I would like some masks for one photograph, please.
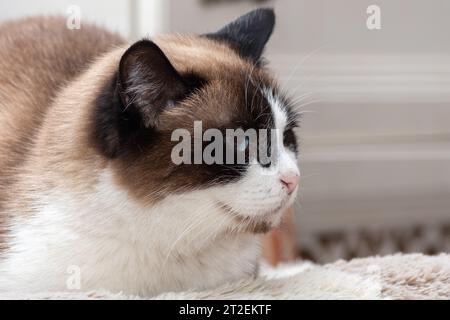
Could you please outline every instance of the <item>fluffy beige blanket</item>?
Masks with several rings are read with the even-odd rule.
[[[427,256],[419,254],[399,255],[356,259],[349,262],[341,261],[322,266],[300,262],[295,264],[283,265],[274,269],[263,267],[260,277],[226,285],[213,290],[196,292],[166,293],[152,299],[319,299],[450,299],[450,255],[444,254],[437,256]],[[37,295],[0,295],[0,298],[28,299],[142,299],[142,298],[104,292],[67,292],[48,294],[44,293]]]

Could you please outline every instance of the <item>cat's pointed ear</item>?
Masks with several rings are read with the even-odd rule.
[[[187,89],[182,78],[159,47],[154,42],[147,40],[141,40],[130,47],[123,55],[120,62],[118,80],[120,98],[125,109],[132,108],[140,113],[142,117],[143,123],[146,127],[157,126],[159,113],[166,108],[170,106],[183,97]]]
[[[275,23],[275,14],[273,9],[261,8],[250,12],[238,18],[215,33],[206,34],[205,36],[211,39],[225,42],[232,46],[240,55],[257,63],[263,52],[265,46],[273,31]]]

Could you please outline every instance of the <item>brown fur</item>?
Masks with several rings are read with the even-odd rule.
[[[94,26],[84,25],[82,30],[70,30],[66,28],[66,19],[57,17],[35,17],[10,22],[6,22],[0,25],[0,68],[1,72],[0,83],[0,238],[0,249],[3,242],[1,236],[5,233],[6,217],[5,202],[14,198],[23,197],[21,201],[25,202],[25,196],[12,187],[18,181],[18,173],[22,171],[24,164],[31,156],[31,152],[39,153],[43,152],[33,147],[47,112],[59,91],[79,74],[86,69],[90,62],[112,47],[124,43],[118,35],[110,33]]]

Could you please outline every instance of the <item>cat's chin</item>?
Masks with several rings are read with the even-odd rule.
[[[281,221],[282,216],[285,210],[286,205],[281,205],[273,209],[255,214],[249,215],[251,214],[242,213],[237,211],[228,205],[221,202],[219,202],[219,207],[227,214],[231,215],[238,225],[238,228],[233,228],[234,231],[238,230],[242,232],[249,232],[259,234],[266,233],[279,226]]]

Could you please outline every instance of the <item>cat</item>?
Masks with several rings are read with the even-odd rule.
[[[279,225],[284,210],[293,203],[298,189],[300,173],[298,166],[296,129],[299,119],[290,100],[267,69],[262,54],[276,23],[273,9],[261,8],[245,14],[216,32],[199,35],[163,35],[129,44],[118,35],[85,23],[80,30],[68,30],[62,17],[34,17],[3,23],[0,27],[0,193],[0,291],[14,291],[30,293],[75,290],[104,290],[151,297],[163,292],[211,288],[232,281],[255,276],[258,268],[261,235]],[[170,155],[176,142],[171,135],[174,130],[183,128],[191,132],[195,121],[202,121],[203,128],[234,129],[240,128],[274,129],[278,131],[276,161],[264,165],[249,153],[245,164],[174,164]]]

